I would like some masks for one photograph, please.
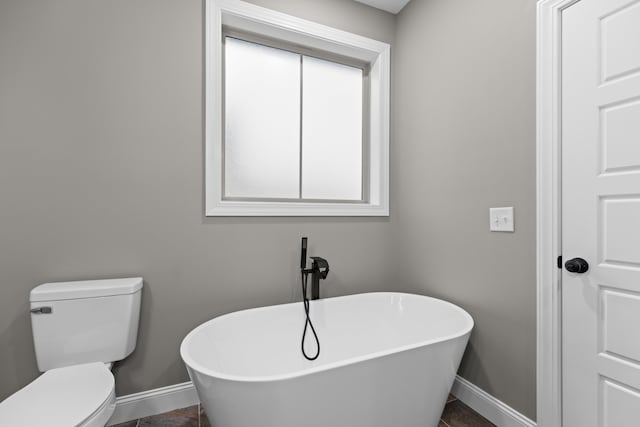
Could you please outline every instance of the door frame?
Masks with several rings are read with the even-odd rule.
[[[537,4],[537,127],[536,132],[537,154],[537,336],[537,425],[541,427],[562,427],[562,339],[561,270],[556,263],[562,249],[561,232],[561,73],[561,37],[562,11],[581,0],[539,0]]]

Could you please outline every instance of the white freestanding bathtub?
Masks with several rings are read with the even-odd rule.
[[[245,310],[218,317],[195,328],[183,340],[180,351],[201,401],[214,427],[422,427],[437,426],[473,325],[472,317],[461,308],[444,301],[424,296],[398,293],[367,293],[311,301],[310,315],[321,341],[321,353],[317,361],[309,362],[301,355],[300,342],[305,320],[302,302]],[[312,333],[307,332],[307,350],[313,355],[315,346]]]

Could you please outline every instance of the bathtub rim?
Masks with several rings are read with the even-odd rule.
[[[248,383],[256,383],[280,381],[303,377],[309,375],[362,362],[427,346],[432,344],[443,343],[460,338],[471,333],[475,324],[471,315],[464,309],[448,301],[424,295],[401,292],[366,292],[321,299],[324,300],[343,299],[361,295],[403,295],[434,300],[449,306],[464,316],[468,323],[467,327],[458,332],[436,339],[431,339],[389,349],[366,354],[362,356],[352,357],[337,361],[307,368],[290,373],[274,375],[253,376],[241,375],[231,375],[214,370],[194,361],[188,353],[188,343],[192,337],[212,322],[225,317],[248,311],[262,310],[285,305],[300,304],[301,301],[297,302],[278,304],[238,310],[215,317],[200,324],[190,331],[181,342],[180,349],[180,355],[187,368],[209,377],[230,381]]]

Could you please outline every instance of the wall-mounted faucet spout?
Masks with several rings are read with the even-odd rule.
[[[312,265],[311,269],[306,269],[307,259],[307,237],[303,237],[301,243],[301,261],[300,266],[302,274],[306,277],[308,274],[312,274],[312,285],[311,294],[312,292],[311,300],[315,300],[319,299],[319,283],[322,278],[323,281],[327,277],[329,270],[329,264],[327,260],[321,257],[310,257],[312,260]],[[303,287],[303,292],[305,292],[304,298],[307,298],[306,291],[306,287]]]
[[[313,261],[311,270],[312,278],[311,300],[316,300],[320,298],[319,293],[320,286],[319,284],[321,279],[326,279],[329,271],[329,265],[327,261],[323,258],[319,257],[310,257]]]

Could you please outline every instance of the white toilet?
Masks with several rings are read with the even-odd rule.
[[[136,346],[141,300],[142,278],[118,279],[41,284],[30,292],[32,330],[38,367],[43,374],[29,384],[0,403],[0,426],[95,427],[104,427],[115,409],[115,381],[110,369],[113,362],[121,360],[131,354]]]

